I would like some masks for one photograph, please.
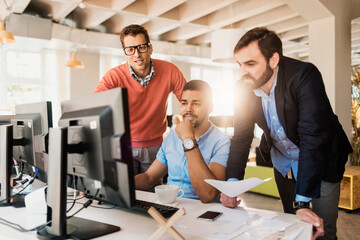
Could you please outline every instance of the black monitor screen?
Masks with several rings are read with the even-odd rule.
[[[13,126],[13,155],[14,159],[20,162],[39,169],[38,178],[42,181],[46,182],[46,167],[48,159],[47,147],[49,128],[52,127],[52,111],[51,102],[40,102],[36,103],[16,105],[15,110],[15,114],[10,121]]]
[[[119,206],[129,207],[134,204],[135,197],[130,136],[128,106],[127,93],[126,89],[117,88],[76,99],[62,102],[62,114],[59,123],[59,127],[67,127],[68,131],[68,152],[67,156],[68,162],[68,173],[71,177],[71,181],[68,183],[71,188],[74,185],[79,190],[93,196],[98,190],[97,199],[115,204]]]

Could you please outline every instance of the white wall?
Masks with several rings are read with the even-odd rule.
[[[175,61],[171,63],[175,64],[178,67],[184,76],[187,81],[192,80],[190,79],[191,73],[191,64],[182,62],[177,62]],[[172,94],[171,101],[171,102],[167,103],[170,105],[171,103],[172,112],[173,114],[176,113],[180,114],[180,104],[178,100],[175,95]]]
[[[315,64],[319,69],[323,77],[326,89],[330,102],[335,113],[338,117],[349,139],[351,138],[351,79],[351,21],[350,16],[351,6],[342,4],[342,1],[322,1],[328,3],[327,7],[333,14],[333,16],[310,22],[309,27],[309,61]]]
[[[100,58],[99,54],[95,53],[81,52],[77,52],[77,59],[83,61],[84,65],[83,69],[70,68],[70,97],[71,99],[79,97],[86,95],[89,95],[93,93],[98,83],[99,79],[99,66]]]

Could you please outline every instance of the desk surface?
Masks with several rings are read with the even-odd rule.
[[[159,226],[155,220],[144,214],[121,208],[103,209],[102,208],[88,207],[77,214],[76,216],[110,224],[116,225],[121,227],[121,231],[98,238],[99,239],[147,239],[157,230]],[[25,208],[1,207],[0,210],[0,217],[19,224],[25,228],[32,228],[45,222],[46,217],[43,215],[31,215],[27,213]],[[12,228],[2,224],[0,224],[0,239],[19,239],[37,239],[35,232],[22,233]],[[203,204],[200,201],[191,199],[179,198],[179,203],[178,207],[184,207],[187,213],[201,210],[205,210],[212,207],[221,205],[217,203]],[[270,214],[274,216],[274,219],[291,223],[299,222],[294,215],[286,214],[277,212],[262,210],[245,208],[248,210],[262,214]],[[140,191],[136,191],[136,195],[138,199],[156,202],[158,197],[153,193]],[[311,239],[311,232],[312,228],[310,224],[304,224],[305,228],[296,239]],[[234,239],[255,239],[245,232]],[[172,239],[170,234],[166,233],[159,239]],[[73,213],[82,206],[80,204],[76,204],[74,208],[69,214]],[[186,239],[190,239],[185,232],[178,231],[183,234]],[[108,205],[102,205],[102,207],[106,207]]]

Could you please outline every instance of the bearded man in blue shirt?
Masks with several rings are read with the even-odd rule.
[[[192,80],[184,85],[180,102],[181,106],[181,114],[183,119],[169,135],[164,141],[154,161],[146,172],[139,174],[135,176],[135,188],[141,190],[146,190],[152,187],[168,173],[167,185],[175,185],[184,190],[184,197],[198,199],[205,203],[213,200],[219,195],[219,191],[204,181],[204,179],[210,179],[225,180],[226,168],[230,145],[230,138],[214,126],[209,120],[209,115],[213,108],[212,95],[211,87],[206,82],[199,80]]]
[[[316,229],[313,237],[323,239],[336,239],[336,223],[340,190],[340,182],[343,176],[348,155],[352,150],[351,146],[336,115],[334,114],[327,96],[321,74],[313,64],[300,61],[283,56],[281,39],[273,32],[265,28],[256,28],[249,31],[239,40],[234,50],[234,59],[239,64],[241,79],[235,87],[236,93],[234,123],[234,136],[232,140],[227,171],[227,179],[243,179],[255,123],[264,131],[259,148],[262,158],[273,162],[275,179],[285,213],[295,213],[301,219],[312,224]],[[241,201],[222,194],[221,199],[223,205],[230,207],[236,207]]]

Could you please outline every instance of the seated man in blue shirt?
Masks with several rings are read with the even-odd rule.
[[[146,190],[152,187],[168,173],[168,185],[175,185],[184,190],[184,197],[199,199],[204,203],[212,201],[220,192],[205,182],[204,179],[212,179],[225,180],[226,174],[226,168],[230,145],[230,138],[214,126],[209,120],[209,114],[213,108],[211,87],[205,82],[200,80],[192,80],[184,85],[181,100],[181,113],[183,120],[169,135],[163,142],[155,160],[146,172],[139,174],[135,176],[135,188],[141,190]]]

